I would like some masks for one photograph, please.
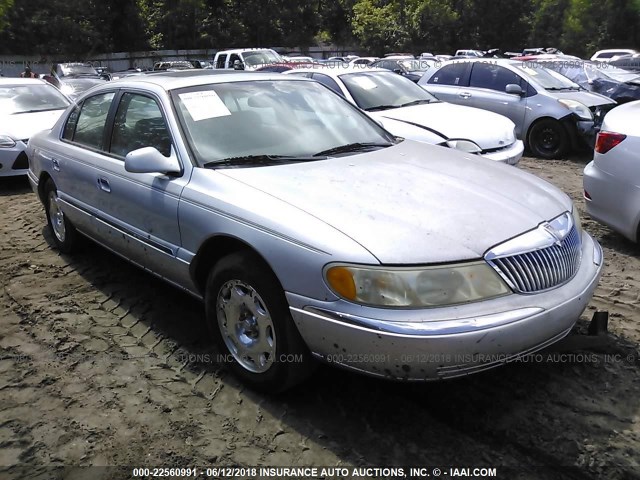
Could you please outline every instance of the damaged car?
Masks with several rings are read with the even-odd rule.
[[[552,344],[568,334],[592,297],[603,267],[602,248],[582,229],[577,208],[565,193],[531,174],[462,152],[395,137],[351,103],[311,79],[277,74],[231,73],[227,75],[191,76],[178,72],[129,78],[88,91],[50,130],[36,134],[29,142],[29,182],[44,206],[54,248],[71,253],[83,235],[203,301],[206,320],[220,355],[215,357],[254,390],[281,391],[300,382],[313,371],[314,359],[382,378],[421,381],[458,377],[495,367]]]
[[[418,84],[443,101],[489,110],[506,116],[515,123],[517,135],[535,156],[546,159],[560,158],[572,150],[594,145],[596,135],[604,115],[617,104],[606,96],[586,91],[565,77],[542,66],[509,59],[468,59],[445,63],[441,68],[428,70]]]
[[[582,87],[586,90],[605,95],[620,104],[640,100],[640,74],[618,68],[610,64],[579,60],[556,58],[557,59],[532,60],[531,64],[538,64],[561,74]]]

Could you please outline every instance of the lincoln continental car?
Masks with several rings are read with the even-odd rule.
[[[568,196],[534,175],[470,154],[394,137],[352,104],[310,79],[246,73],[194,77],[178,72],[113,81],[86,93],[50,130],[36,135],[29,141],[30,182],[44,206],[54,248],[71,253],[84,236],[204,301],[207,324],[228,368],[253,388],[278,392],[303,380],[318,359],[371,375],[398,380],[429,380],[461,376],[492,367],[548,346],[568,334],[590,300],[602,270],[602,249],[581,227],[579,216]]]

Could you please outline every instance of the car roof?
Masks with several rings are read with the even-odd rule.
[[[283,76],[277,73],[247,72],[240,72],[231,70],[213,69],[195,69],[191,70],[187,70],[168,72],[159,72],[156,74],[150,74],[126,77],[106,83],[105,85],[114,84],[132,86],[138,86],[141,84],[147,84],[159,87],[167,91],[186,87],[222,83],[262,80],[283,80]],[[305,78],[300,77],[301,80]]]
[[[274,51],[273,49],[267,48],[239,48],[237,49],[233,49],[223,50],[216,52],[216,55],[223,54],[240,53],[256,51]]]
[[[322,65],[302,68],[295,68],[289,71],[282,73],[289,75],[296,73],[303,73],[320,72],[326,74],[331,77],[337,77],[344,74],[357,73],[369,73],[374,72],[392,73],[387,69],[379,68],[375,68],[352,65],[336,66],[338,67]]]

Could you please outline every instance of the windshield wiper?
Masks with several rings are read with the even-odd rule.
[[[324,150],[313,155],[315,157],[331,155],[335,154],[346,153],[369,150],[377,148],[384,148],[394,145],[391,143],[352,143],[344,145],[338,146],[330,149]]]
[[[230,167],[242,167],[265,166],[280,164],[293,163],[319,160],[318,156],[300,156],[274,155],[249,155],[247,156],[240,156],[227,158],[206,163],[202,166],[205,168]]]
[[[376,106],[365,109],[367,111],[377,111],[391,109],[397,108],[400,106],[396,105],[379,105],[377,106]]]
[[[406,107],[415,105],[426,104],[430,103],[432,101],[429,99],[418,99],[420,100],[416,100],[402,104],[398,107]]]

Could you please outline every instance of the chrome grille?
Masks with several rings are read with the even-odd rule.
[[[491,259],[489,262],[515,291],[522,293],[531,293],[550,289],[567,282],[575,275],[579,267],[581,258],[581,239],[578,231],[574,225],[562,241],[547,247],[524,253]]]

